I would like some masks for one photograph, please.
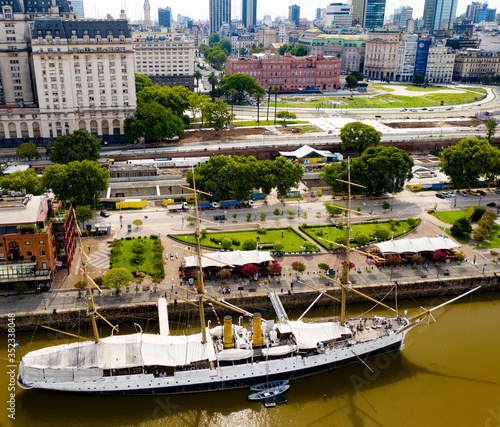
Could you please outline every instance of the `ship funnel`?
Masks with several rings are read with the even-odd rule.
[[[252,335],[253,345],[257,346],[261,346],[263,343],[263,339],[261,321],[261,314],[259,313],[254,313],[253,318],[253,333]]]
[[[225,348],[233,348],[234,346],[232,326],[232,317],[228,315],[224,317],[224,326],[223,347]]]

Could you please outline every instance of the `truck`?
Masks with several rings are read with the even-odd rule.
[[[199,201],[198,204],[198,208],[201,209],[213,209],[217,207],[216,204],[216,202],[206,201]]]
[[[176,212],[180,210],[188,210],[189,208],[187,202],[183,202],[179,203],[171,203],[167,205],[167,208],[169,212]]]
[[[236,200],[226,200],[218,202],[213,202],[214,208],[228,209],[234,207],[234,208],[247,207],[252,207],[253,205],[253,200],[249,200],[245,202],[244,202],[240,199]]]

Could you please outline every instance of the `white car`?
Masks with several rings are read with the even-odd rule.
[[[462,190],[461,189],[458,193],[462,196],[466,197],[468,196],[467,192],[466,192]]]

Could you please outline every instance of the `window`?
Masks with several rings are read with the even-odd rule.
[[[47,255],[46,254],[45,251],[41,250],[43,251],[40,251],[40,255],[43,256]]]
[[[39,243],[39,245],[44,245],[45,243],[45,241],[44,240],[40,240]]]
[[[27,241],[25,243],[26,246],[30,246],[31,244],[31,242]]]

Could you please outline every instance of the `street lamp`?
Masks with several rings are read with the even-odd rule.
[[[95,196],[95,192],[93,196],[94,208],[94,219],[95,223],[97,222],[96,215],[96,207]]]
[[[298,217],[300,220],[300,198],[299,196],[298,203]]]
[[[393,181],[393,187],[392,196],[391,209],[391,213],[393,209],[394,199],[395,183],[395,179],[396,179],[394,176]]]

